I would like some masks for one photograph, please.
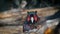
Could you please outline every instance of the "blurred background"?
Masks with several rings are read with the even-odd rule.
[[[27,9],[36,8],[41,8],[54,6],[59,7],[60,5],[60,1],[58,0],[0,0],[0,12],[3,11],[11,9],[11,6],[13,8],[17,8],[21,5],[22,1],[26,1],[27,3],[28,4],[24,7]]]

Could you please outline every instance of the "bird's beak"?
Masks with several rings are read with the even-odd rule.
[[[31,21],[33,24],[34,19],[35,18],[31,17]]]

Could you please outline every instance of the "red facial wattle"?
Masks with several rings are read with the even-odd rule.
[[[33,17],[35,21],[38,21],[38,19],[37,15],[34,15]],[[31,19],[31,16],[28,16],[27,19],[28,23]]]
[[[30,21],[30,16],[28,16],[27,19],[27,21]]]
[[[35,14],[34,16],[34,20],[37,21],[38,21],[38,18]]]

